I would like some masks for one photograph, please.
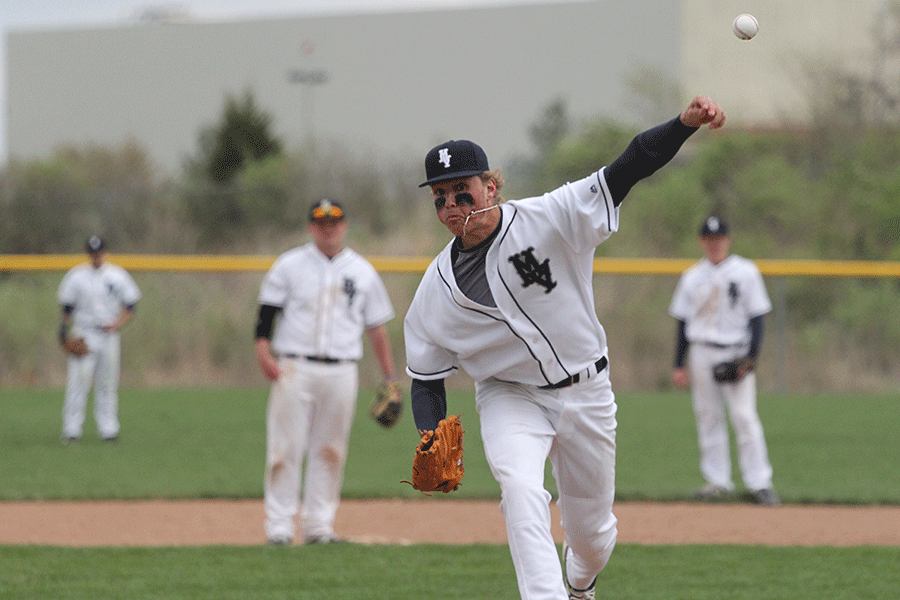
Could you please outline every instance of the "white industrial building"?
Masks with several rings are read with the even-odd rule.
[[[806,120],[809,110],[804,71],[818,60],[865,65],[871,51],[871,30],[887,4],[882,0],[597,0],[468,9],[320,16],[229,22],[200,22],[188,18],[164,18],[102,28],[7,31],[6,35],[8,155],[23,159],[44,156],[63,143],[118,145],[131,138],[142,144],[161,168],[176,170],[184,157],[196,152],[199,131],[219,119],[226,95],[253,92],[258,106],[273,116],[275,132],[291,147],[310,142],[339,143],[359,157],[372,156],[373,166],[385,160],[420,161],[429,147],[450,138],[477,138],[498,166],[508,158],[530,152],[528,129],[549,102],[562,97],[576,119],[604,116],[637,125],[649,125],[674,114],[697,92],[712,95],[725,107],[732,127],[776,127]],[[740,41],[731,32],[731,21],[742,11],[756,15],[761,31],[753,41]]]

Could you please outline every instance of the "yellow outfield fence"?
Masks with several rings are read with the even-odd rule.
[[[208,272],[240,272],[267,271],[273,264],[276,256],[229,256],[207,255],[156,255],[110,254],[108,260],[130,271]],[[0,255],[0,271],[63,271],[87,260],[83,254],[76,255]],[[431,259],[412,257],[389,257],[369,256],[368,259],[377,270],[384,272],[423,272]]]
[[[267,271],[277,257],[271,256],[166,255],[111,254],[109,260],[128,270],[138,271],[203,272],[236,272]],[[796,276],[874,278],[900,277],[900,262],[791,260],[755,260],[763,275],[774,276]],[[644,275],[678,275],[694,263],[696,259],[598,258],[594,261],[594,273]],[[83,254],[70,255],[0,255],[0,271],[64,271],[86,260]],[[422,273],[431,261],[431,257],[366,256],[379,272]]]

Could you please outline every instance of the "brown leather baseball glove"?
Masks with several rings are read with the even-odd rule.
[[[412,481],[402,481],[411,484],[414,489],[424,492],[440,491],[446,493],[457,490],[464,475],[463,456],[463,431],[459,416],[451,415],[440,421],[436,430],[423,432],[421,440],[417,447],[413,463]]]
[[[713,370],[713,375],[715,380],[721,382],[735,382],[740,380],[755,367],[755,362],[753,358],[748,356],[725,362],[714,365]]]
[[[384,381],[377,389],[374,397],[369,407],[369,413],[371,417],[384,427],[389,428],[393,426],[399,419],[402,413],[403,399],[399,381]]]
[[[84,338],[68,338],[64,341],[63,346],[64,350],[76,356],[82,356],[89,351]]]

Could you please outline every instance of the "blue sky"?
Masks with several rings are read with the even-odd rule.
[[[133,22],[150,9],[170,9],[183,11],[195,19],[225,20],[316,14],[408,10],[420,8],[464,7],[551,3],[565,0],[208,0],[164,1],[156,2],[144,0],[0,0],[0,33],[4,37],[0,49],[0,161],[0,165],[5,164],[8,157],[7,132],[5,33],[10,30],[67,28]]]

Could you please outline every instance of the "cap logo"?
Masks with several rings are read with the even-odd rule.
[[[433,147],[427,154],[425,160],[426,181],[419,185],[421,187],[453,179],[465,179],[489,171],[488,160],[482,148],[472,142],[465,140],[451,140]]]
[[[443,164],[445,168],[449,168],[451,163],[450,162],[451,156],[448,148],[440,148],[439,153],[438,161]]]
[[[715,232],[719,230],[720,228],[719,220],[715,217],[710,217],[707,221],[707,226],[710,231]]]

